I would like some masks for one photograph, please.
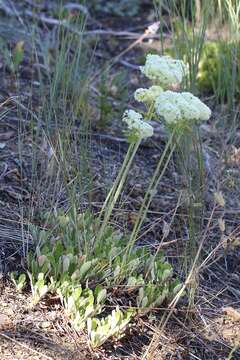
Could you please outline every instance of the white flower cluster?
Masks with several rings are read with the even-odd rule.
[[[144,88],[140,88],[135,91],[134,96],[135,100],[139,101],[137,102],[142,102],[148,104],[146,105],[150,105],[153,104],[156,99],[160,94],[163,90],[161,86],[153,85],[148,89]]]
[[[160,85],[166,87],[168,87],[174,84],[180,84],[184,76],[187,72],[187,68],[183,61],[174,59],[168,56],[163,56],[148,54],[146,60],[145,66],[140,67],[142,73],[150,79],[154,81]]]
[[[134,94],[135,100],[142,102],[147,106],[148,116],[150,117],[155,114],[164,118],[167,124],[181,128],[184,130],[185,124],[189,125],[199,121],[208,120],[211,115],[211,110],[198,98],[188,92],[184,92],[180,93],[168,90],[164,91],[163,88],[165,89],[171,85],[176,84],[180,84],[187,71],[187,68],[183,61],[170,58],[172,57],[154,55],[148,54],[145,65],[140,70],[150,79],[154,81],[155,84],[149,88],[140,88],[136,90]],[[131,141],[142,139],[153,135],[153,128],[149,123],[145,122],[141,114],[132,110],[126,110],[123,116],[123,120],[128,126]],[[152,104],[154,108],[151,108]]]
[[[126,110],[123,115],[123,119],[121,120],[127,124],[128,128],[133,134],[135,136],[139,139],[150,137],[153,135],[153,127],[149,124],[147,122],[143,121],[143,118],[141,114],[133,110]]]
[[[190,93],[186,92],[179,93],[171,91],[165,91],[160,94],[157,98],[155,104],[155,110],[158,115],[163,117],[168,124],[178,124],[179,122],[194,121],[208,120],[211,115],[211,110],[199,99]]]

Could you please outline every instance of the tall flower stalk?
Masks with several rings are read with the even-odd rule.
[[[116,179],[115,180],[113,185],[106,198],[99,215],[99,219],[100,221],[103,215],[103,220],[101,225],[97,236],[96,243],[98,243],[103,237],[106,227],[111,216],[112,212],[122,190],[124,185],[131,166],[142,139],[153,136],[153,127],[144,121],[142,115],[132,110],[126,110],[123,116],[123,120],[128,126],[127,134],[130,144],[128,150],[121,168]]]
[[[189,245],[186,249],[187,253],[185,257],[187,259],[184,264],[187,269],[188,266],[187,261],[194,258],[198,244],[198,236],[200,229],[203,208],[202,203],[202,199],[204,179],[204,171],[203,167],[201,143],[198,132],[198,124],[209,119],[211,115],[211,110],[198,98],[188,92],[177,93],[172,91],[166,91],[160,94],[155,103],[156,112],[159,116],[164,118],[167,126],[171,132],[177,131],[183,135],[179,139],[175,138],[174,141],[176,148],[181,172],[185,181],[186,189],[185,195],[186,203],[185,203],[188,210],[188,221]]]
[[[130,254],[137,240],[139,232],[144,221],[146,217],[150,206],[154,196],[156,194],[157,188],[166,170],[170,160],[177,145],[173,143],[174,135],[173,132],[170,136],[168,141],[158,163],[158,164],[152,177],[150,183],[146,192],[135,222],[126,250],[125,258],[127,263],[128,254]]]
[[[180,60],[174,60],[168,57],[160,57],[157,55],[148,55],[145,65],[141,69],[142,73],[154,82],[154,85],[147,89],[140,88],[135,91],[135,100],[142,102],[146,105],[148,118],[152,117],[163,120],[169,134],[169,139],[161,156],[151,180],[139,211],[127,246],[120,276],[124,274],[124,270],[137,239],[143,223],[147,215],[150,205],[173,154],[176,149],[182,153],[182,163],[185,169],[185,174],[190,175],[191,163],[189,146],[192,142],[189,143],[189,134],[192,135],[196,123],[203,120],[208,120],[211,114],[210,109],[196,97],[187,92],[180,93],[168,90],[169,87],[174,84],[180,85],[187,71],[185,64]],[[197,155],[198,164],[200,170],[201,157]],[[190,178],[190,188],[190,192],[192,188],[192,178]],[[194,149],[199,147],[195,144]]]
[[[106,198],[99,215],[100,220],[103,214],[104,214],[103,220],[97,237],[96,242],[102,239],[104,232],[110,218],[115,205],[121,192],[124,185],[130,168],[137,151],[142,140],[138,140],[137,142],[131,143],[129,147],[123,163],[121,168],[116,179],[115,180],[113,185]]]
[[[180,60],[176,60],[166,56],[161,57],[157,55],[147,55],[146,64],[140,68],[141,72],[149,78],[153,83],[151,87],[137,89],[134,94],[135,100],[144,104],[146,108],[144,117],[139,113],[132,110],[128,110],[124,113],[123,120],[127,125],[128,129],[127,133],[130,144],[128,151],[118,175],[104,203],[99,216],[99,220],[102,221],[96,240],[97,242],[103,240],[105,230],[124,185],[132,163],[142,139],[153,135],[153,130],[151,126],[147,121],[152,119],[163,120],[167,130],[169,137],[159,161],[149,184],[139,211],[128,243],[126,247],[124,258],[118,278],[124,277],[124,269],[127,264],[137,239],[143,223],[146,218],[148,211],[159,184],[166,170],[174,152],[177,149],[181,155],[182,163],[187,175],[191,165],[189,148],[185,147],[189,134],[192,134],[194,126],[200,121],[209,119],[211,112],[209,108],[196,97],[190,93],[186,92],[179,92],[168,90],[174,85],[180,85],[187,71],[186,65]]]

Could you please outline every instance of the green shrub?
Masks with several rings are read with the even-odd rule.
[[[218,99],[223,101],[231,97],[238,97],[240,89],[240,79],[238,61],[240,54],[240,49],[238,44],[229,42],[206,42],[203,48],[201,59],[199,65],[199,69],[197,78],[199,89],[206,93],[214,93]]]

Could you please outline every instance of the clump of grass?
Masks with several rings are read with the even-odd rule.
[[[189,77],[186,85],[193,93],[204,92],[213,95],[220,104],[227,103],[229,108],[232,109],[239,95],[239,72],[237,60],[239,52],[239,25],[238,18],[240,9],[238,3],[226,0],[221,0],[216,3],[205,1],[198,2],[194,1],[182,1],[180,2],[168,0],[164,1],[156,1],[155,6],[159,17],[162,24],[164,24],[164,15],[166,12],[169,16],[170,22],[168,29],[172,34],[173,38],[171,48],[165,48],[163,40],[163,25],[161,39],[162,47],[161,51],[182,59],[189,64]],[[220,32],[214,41],[207,41],[207,37],[211,35],[212,32],[216,32],[215,27],[225,27],[225,37],[223,41],[223,34]]]
[[[32,129],[33,145],[33,177],[32,181],[34,188],[40,191],[43,186],[46,192],[52,192],[54,182],[55,192],[64,190],[67,194],[68,200],[81,205],[85,193],[90,193],[91,185],[91,173],[88,153],[91,141],[91,104],[90,79],[93,71],[92,66],[93,57],[92,52],[87,43],[83,40],[86,18],[84,14],[76,18],[72,23],[78,30],[77,34],[69,29],[61,26],[54,32],[44,39],[39,35],[35,33],[34,42],[34,49],[38,64],[39,98],[41,105],[37,114],[39,124],[33,119]],[[43,170],[42,178],[39,182],[38,169],[42,154],[39,151],[39,139],[43,139],[40,145],[47,154],[46,165]],[[46,202],[45,207],[55,207],[56,196],[46,196]],[[49,203],[52,198],[52,204]]]
[[[169,15],[170,24],[168,29],[172,34],[173,39],[171,48],[167,50],[164,46],[163,35],[164,30],[162,26],[162,53],[169,54],[184,60],[188,65],[189,72],[184,85],[188,89],[194,93],[198,93],[199,89],[203,90],[203,86],[207,83],[214,91],[214,96],[222,103],[227,100],[231,107],[236,95],[236,77],[232,78],[234,67],[232,64],[232,50],[228,51],[228,56],[224,55],[223,48],[219,42],[212,44],[206,43],[206,38],[207,32],[215,16],[216,11],[224,11],[224,21],[227,22],[228,12],[225,2],[221,2],[222,8],[206,1],[199,2],[191,1],[167,1],[156,1],[155,6],[161,23],[164,24],[164,14]],[[186,129],[184,136],[176,142],[177,158],[178,167],[183,176],[184,180],[185,205],[188,213],[188,235],[189,240],[186,245],[184,260],[185,274],[191,265],[197,251],[199,242],[199,237],[202,227],[202,220],[204,213],[203,197],[205,184],[204,175],[203,157],[199,132],[197,127]],[[219,49],[218,56],[211,56],[213,47]]]
[[[196,1],[187,1],[185,0],[180,2],[168,0],[166,1],[155,1],[155,6],[161,23],[164,23],[164,13],[168,13],[170,21],[169,30],[172,34],[172,56],[182,59],[188,64],[189,70],[189,75],[187,79],[186,86],[191,92],[196,93],[197,91],[197,80],[198,69],[203,47],[205,41],[205,37],[210,11],[208,4],[204,1],[201,10],[200,17],[198,13],[200,11],[196,6]],[[163,41],[163,36],[161,36],[162,42],[162,53],[166,51]]]

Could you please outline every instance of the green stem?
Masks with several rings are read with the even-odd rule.
[[[105,200],[98,217],[100,221],[107,204],[110,202],[110,199],[116,190],[117,187],[121,178],[123,172],[125,168],[126,167],[132,152],[135,144],[130,144],[128,150],[121,168],[116,178],[112,187],[108,193],[108,194]]]
[[[126,249],[125,258],[124,264],[126,264],[129,253],[130,254],[135,243],[140,229],[145,219],[150,205],[154,196],[159,183],[161,180],[165,172],[169,162],[176,147],[176,144],[172,145],[175,134],[173,131],[166,145],[153,176],[147,190],[140,209],[138,213],[138,216],[136,221],[128,244]],[[168,156],[162,171],[161,168],[164,160],[166,156],[168,151],[171,146],[173,146]]]
[[[113,186],[104,203],[103,208],[100,213],[100,217],[101,216],[105,208],[107,208],[106,209],[102,225],[101,226],[97,237],[96,242],[100,241],[104,233],[104,231],[107,225],[111,215],[114,207],[117,201],[123,187],[125,183],[130,167],[138,149],[141,142],[141,140],[139,140],[135,143],[130,145],[123,164],[121,169],[115,181]]]

